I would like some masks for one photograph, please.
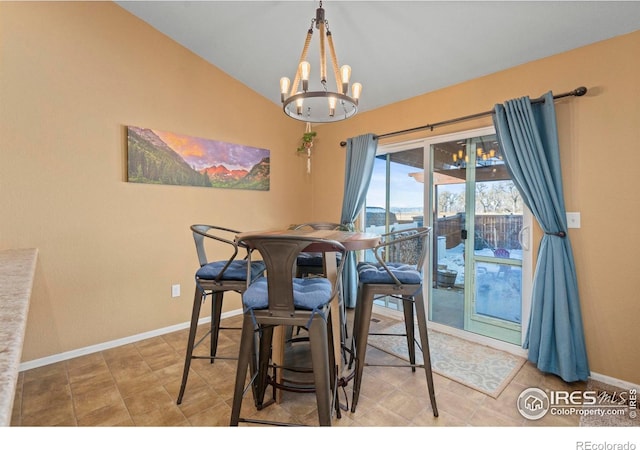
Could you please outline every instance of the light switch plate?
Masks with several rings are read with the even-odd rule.
[[[580,228],[581,226],[581,221],[580,212],[568,212],[566,213],[567,219],[567,224],[568,228]]]
[[[171,289],[172,297],[180,297],[181,293],[180,284],[174,284]]]

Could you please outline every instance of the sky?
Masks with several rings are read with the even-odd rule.
[[[200,170],[215,165],[223,165],[229,170],[240,169],[249,170],[264,158],[269,156],[270,152],[269,150],[257,148],[197,137],[192,137],[169,132],[153,130],[169,147],[177,153],[192,167],[196,170]]]
[[[424,184],[415,180],[409,173],[418,172],[419,169],[401,164],[391,163],[392,178],[391,193],[391,207],[398,207],[406,208],[417,207],[423,209]],[[367,196],[367,206],[385,207],[385,161],[380,159],[376,159]]]
[[[391,208],[416,208],[423,209],[424,205],[424,184],[408,174],[422,171],[420,169],[405,165],[391,162]],[[381,159],[376,159],[369,188],[367,195],[367,206],[380,207],[385,207],[385,161]],[[446,190],[463,195],[465,191],[465,183],[458,184],[449,184],[440,186],[440,192]]]

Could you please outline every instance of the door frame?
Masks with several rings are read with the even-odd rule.
[[[526,336],[530,315],[530,305],[533,281],[532,230],[533,216],[526,206],[523,213],[523,233],[522,240],[523,248],[522,271],[522,329],[520,346],[460,329],[448,326],[432,321],[427,317],[429,327],[435,330],[520,356],[527,357],[527,350],[522,348]],[[424,203],[425,219],[428,212],[429,221],[424,223],[433,229],[432,216],[431,212],[434,205],[432,195],[433,173],[431,169],[430,145],[455,139],[464,139],[482,135],[495,134],[495,129],[492,125],[468,130],[387,144],[378,146],[378,154],[392,153],[422,146],[424,153]],[[432,259],[427,257],[426,266],[424,270],[425,280],[422,288],[428,311],[431,303],[431,287],[433,282]],[[375,309],[377,313],[400,319],[404,318],[402,312],[376,305]],[[429,239],[429,255],[434,251],[432,239]],[[524,251],[526,246],[528,250]]]
[[[495,348],[526,357],[527,351],[521,347],[526,337],[530,314],[530,305],[533,281],[533,275],[531,243],[533,216],[525,205],[523,213],[523,225],[522,242],[523,246],[522,265],[522,302],[521,341],[520,346],[462,329],[452,327],[428,320],[428,324],[433,329]],[[433,210],[435,201],[432,190],[433,182],[433,173],[431,165],[431,156],[430,148],[432,144],[454,140],[461,140],[479,136],[495,134],[494,126],[488,126],[457,132],[428,137],[422,140],[425,153],[424,158],[425,201],[424,210],[429,213],[428,221],[425,213],[425,222],[433,229]],[[433,270],[425,270],[424,294],[427,301],[428,311],[431,301],[431,287],[433,283]],[[430,256],[434,250],[432,239],[430,242]],[[433,259],[429,258],[430,265]]]

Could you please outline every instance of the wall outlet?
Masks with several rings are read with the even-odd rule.
[[[580,217],[580,212],[567,212],[566,214],[567,220],[567,224],[568,228],[580,228],[581,224]]]
[[[171,294],[173,298],[178,297],[180,297],[181,293],[181,288],[180,284],[175,284],[171,286]]]

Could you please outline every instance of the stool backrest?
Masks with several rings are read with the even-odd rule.
[[[374,248],[374,254],[378,262],[391,274],[391,273],[386,263],[401,263],[413,266],[417,271],[421,272],[425,261],[428,245],[427,240],[431,231],[431,227],[416,227],[407,229],[393,231],[381,236],[381,243]],[[392,276],[399,285],[399,282],[394,275]]]
[[[235,241],[235,237],[240,231],[222,227],[204,224],[195,224],[190,226],[195,244],[200,268],[215,260],[213,259],[208,259],[205,244],[205,238],[220,242],[227,245],[228,251],[225,255],[214,259],[218,261],[226,261],[226,263],[219,273],[216,279],[222,279],[226,270],[237,257],[239,245]]]

